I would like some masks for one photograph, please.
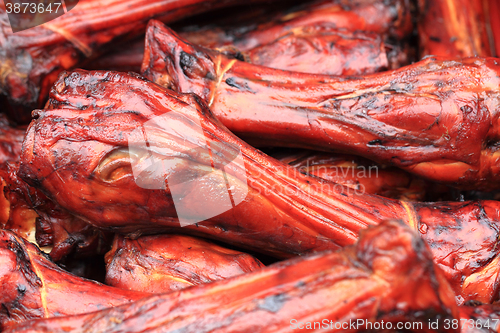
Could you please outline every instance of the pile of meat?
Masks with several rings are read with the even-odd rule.
[[[81,0],[71,11],[47,23],[13,34],[4,4],[0,4],[0,271],[0,332],[292,332],[301,331],[376,332],[500,332],[500,57],[500,4],[495,0],[312,0],[308,1],[232,0]]]

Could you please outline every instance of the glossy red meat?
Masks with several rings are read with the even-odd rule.
[[[247,141],[257,145],[289,146],[312,149],[341,151],[363,156],[384,164],[396,166],[428,179],[465,189],[492,190],[500,187],[500,159],[498,126],[500,105],[498,97],[500,64],[496,58],[469,58],[455,61],[438,58],[428,58],[412,65],[382,73],[353,77],[316,75],[276,70],[243,62],[229,55],[189,44],[159,22],[152,21],[147,33],[146,50],[142,71],[148,78],[162,85],[184,93],[195,93],[205,100],[216,117],[233,132]]]
[[[497,201],[482,201],[472,202],[413,203],[413,207],[417,213],[414,226],[420,233],[422,237],[430,247],[433,254],[435,263],[442,269],[454,289],[457,296],[457,303],[462,304],[466,301],[472,300],[489,303],[500,299],[500,250],[498,246],[500,211]]]
[[[182,235],[161,234],[163,235],[143,236],[135,240],[116,235],[111,251],[106,254],[106,284],[124,289],[153,293],[163,293],[183,289],[190,286],[221,280],[261,269],[265,266],[257,259],[248,254],[223,247],[199,238]]]
[[[5,229],[12,230],[18,235],[32,242],[35,242],[36,226],[36,219],[38,215],[35,211],[30,203],[29,196],[29,186],[23,181],[17,177],[18,164],[5,163],[0,165],[0,228]]]
[[[152,332],[286,332],[298,330],[298,325],[307,328],[307,322],[326,322],[327,326],[315,327],[334,332],[366,332],[369,327],[363,324],[351,330],[342,327],[342,323],[359,320],[394,324],[401,322],[419,323],[414,332],[437,332],[429,329],[428,320],[452,320],[459,315],[451,291],[440,271],[432,262],[432,257],[426,245],[410,230],[394,221],[364,231],[357,245],[335,253],[328,252],[291,260],[273,265],[262,270],[226,280],[145,299],[132,304],[85,315],[28,322],[6,332],[48,332],[55,333],[75,330],[89,332],[125,333]],[[440,332],[460,332],[456,329],[445,329],[442,324]]]
[[[287,154],[276,158],[282,162],[299,169],[300,172],[317,176],[330,181],[350,187],[361,193],[366,193],[379,195],[384,197],[410,201],[424,201],[426,195],[426,191],[431,187],[433,192],[439,192],[439,185],[435,184],[431,184],[400,169],[393,167],[386,167],[360,157],[351,155],[326,153],[310,151],[304,151],[293,154]]]
[[[488,15],[486,15],[486,19],[491,29],[490,36],[491,43],[489,43],[494,45],[495,53],[495,57],[500,57],[500,21],[497,19],[500,14],[500,3],[495,0],[483,0],[483,4],[484,10]]]
[[[148,153],[148,148],[136,147],[134,129],[146,128],[154,132],[150,145],[166,147],[154,152],[160,161],[177,163],[176,154],[186,151],[186,155],[172,171],[164,170],[150,180],[162,179],[160,184],[170,177],[192,174],[194,178],[208,166],[212,171],[211,162],[227,164],[234,158],[233,152],[241,151],[242,157],[234,160],[234,169],[228,177],[234,188],[230,190],[234,198],[244,200],[233,209],[215,217],[208,224],[188,225],[185,229],[205,233],[227,242],[239,243],[271,254],[300,253],[314,249],[318,250],[351,244],[356,238],[358,230],[388,217],[398,217],[405,212],[399,202],[368,196],[351,196],[349,188],[335,188],[329,183],[300,174],[295,168],[287,167],[245,144],[224,128],[195,96],[178,94],[150,82],[141,77],[117,72],[88,72],[79,70],[61,76],[54,87],[46,110],[37,112],[28,132],[19,173],[25,181],[41,189],[64,208],[97,226],[135,233],[179,226],[176,211],[184,207],[191,220],[215,210],[220,203],[217,192],[219,173],[214,173],[196,183],[186,182],[186,188],[201,186],[208,191],[174,206],[171,190],[155,189],[137,185],[131,164],[139,166]],[[205,139],[217,153],[212,157],[211,152],[198,144]],[[179,117],[190,121],[186,126],[171,117]],[[290,193],[290,199],[281,197],[277,192]],[[162,115],[170,126],[163,126]],[[346,195],[354,201],[344,203]],[[134,141],[129,152],[129,139]],[[181,132],[176,131],[177,126],[183,126]],[[197,202],[200,209],[191,208]],[[373,215],[375,206],[380,211]],[[281,235],[274,234],[279,229]]]
[[[26,127],[14,127],[10,125],[5,115],[6,114],[0,114],[0,164],[7,162],[15,162],[19,160],[21,153],[22,144],[26,130]]]
[[[273,68],[310,73],[338,75],[349,75],[373,73],[391,68],[397,68],[407,63],[407,55],[399,47],[386,45],[378,34],[358,31],[339,30],[319,27],[300,27],[267,44],[259,45],[240,54],[232,45],[217,44],[213,47],[221,47],[250,63]],[[85,68],[92,69],[101,69],[139,72],[142,64],[144,49],[144,40],[140,40],[128,46],[119,51],[89,63]],[[202,38],[206,38],[206,30],[199,32],[201,37],[190,35],[190,37],[204,45]]]
[[[136,75],[112,72],[78,70],[61,76],[51,93],[51,98],[45,110],[37,111],[27,134],[19,174],[26,181],[44,191],[53,200],[72,213],[101,228],[135,235],[162,230],[175,230],[216,239],[277,257],[337,248],[354,243],[360,230],[390,218],[402,219],[429,241],[435,258],[445,271],[458,297],[458,303],[476,299],[490,302],[498,299],[498,257],[500,247],[496,246],[500,233],[500,201],[413,203],[358,193],[347,187],[300,173],[297,169],[276,161],[238,139],[213,117],[206,105],[194,95],[176,93]],[[472,287],[467,283],[474,279],[482,281]],[[230,204],[225,199],[225,193],[232,198]]]
[[[376,34],[371,34],[364,32],[354,32],[313,27],[302,27],[294,30],[270,43],[252,48],[244,53],[245,58],[248,62],[258,65],[280,69],[300,72],[335,75],[352,75],[373,73],[393,67],[400,67],[399,59],[389,58],[389,53],[380,36]],[[404,54],[400,50],[397,54]]]
[[[86,257],[107,252],[112,239],[110,233],[97,229],[79,218],[75,217],[47,198],[42,192],[27,184],[17,176],[19,163],[7,163],[0,166],[0,228],[11,230],[20,236],[38,245],[56,261],[60,261],[70,257]]]
[[[307,27],[317,27],[335,29],[345,29],[351,31],[358,31],[373,32],[385,37],[389,37],[400,40],[408,36],[413,29],[410,8],[410,2],[406,0],[391,0],[387,1],[373,0],[336,0],[332,1],[326,0],[321,0],[303,6],[271,20],[244,34],[244,36],[236,35],[232,44],[242,51],[247,51],[257,46],[270,43],[298,28]]]
[[[0,230],[0,255],[2,263],[0,271],[0,301],[2,305],[0,312],[0,327],[3,329],[30,319],[54,317],[85,313],[136,301],[151,294],[128,291],[103,285],[99,283],[77,277],[63,270],[52,262],[32,244],[9,231]]]

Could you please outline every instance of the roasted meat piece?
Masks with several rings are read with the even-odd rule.
[[[6,114],[0,114],[0,164],[7,162],[15,162],[19,161],[21,153],[22,144],[26,130],[26,127],[12,127],[9,123],[5,115]]]
[[[335,253],[328,252],[291,260],[273,265],[262,270],[226,280],[194,287],[176,292],[152,297],[127,305],[79,316],[26,322],[6,332],[49,332],[53,333],[77,330],[88,332],[127,333],[149,331],[160,332],[286,332],[319,322],[321,326],[314,326],[315,330],[346,332],[350,328],[349,322],[358,322],[359,326],[353,328],[348,332],[365,332],[383,321],[394,329],[397,322],[406,323],[417,332],[436,332],[428,329],[428,321],[437,319],[443,321],[458,318],[458,309],[454,303],[453,294],[441,272],[432,262],[432,257],[425,243],[407,228],[396,222],[389,222],[364,231],[356,245]],[[456,329],[446,329],[441,325],[441,332],[460,332]]]
[[[147,232],[174,230],[212,238],[278,257],[341,247],[355,242],[360,230],[390,218],[402,219],[420,233],[429,243],[437,262],[446,272],[460,303],[474,299],[491,302],[498,299],[498,240],[500,236],[500,201],[413,203],[358,193],[354,190],[307,174],[273,159],[238,139],[213,117],[206,105],[194,95],[176,93],[136,75],[112,72],[78,70],[61,76],[53,89],[46,109],[35,112],[25,140],[19,175],[30,184],[40,189],[65,209],[100,228],[136,235]],[[472,286],[467,283],[473,280],[482,282]]]
[[[5,163],[0,165],[0,228],[14,231],[18,235],[36,244],[35,236],[36,232],[36,220],[38,215],[30,203],[29,196],[29,186],[23,181],[17,177],[18,164]],[[43,249],[48,251],[51,249]]]
[[[107,253],[112,240],[111,233],[100,230],[71,214],[50,200],[39,190],[29,185],[16,175],[19,168],[19,163],[7,163],[0,165],[0,228],[11,230],[18,235],[40,246],[42,250],[48,252],[53,260],[58,261],[64,260],[68,257],[85,257]]]
[[[499,114],[500,106],[498,95],[500,65],[495,58],[469,58],[458,61],[430,58],[400,69],[372,75],[352,77],[313,75],[282,71],[246,63],[226,54],[192,45],[180,39],[175,33],[158,22],[151,21],[146,38],[146,51],[142,72],[150,79],[161,85],[186,93],[195,93],[205,100],[218,119],[234,133],[255,145],[291,146],[310,149],[343,151],[363,156],[380,163],[399,167],[428,179],[465,189],[490,190],[500,188]]]
[[[485,13],[483,7],[483,1],[457,0],[418,0],[418,4],[420,15],[418,22],[418,36],[420,44],[420,57],[429,55],[440,56],[451,58],[480,57],[489,57],[494,55],[495,51],[495,46],[490,44],[488,27]]]
[[[213,39],[218,43],[233,46],[246,55],[246,60],[254,64],[281,69],[312,73],[336,75],[348,75],[372,73],[389,68],[396,68],[408,63],[408,51],[404,42],[400,42],[412,32],[412,24],[409,1],[401,0],[379,1],[380,0],[332,1],[321,0],[296,8],[253,29],[245,30],[244,34],[238,33],[238,30],[227,32],[225,36]],[[211,45],[203,41],[203,34],[183,34],[189,40],[208,47],[219,47],[222,45]]]
[[[134,240],[117,235],[110,252],[106,254],[106,284],[124,289],[154,293],[161,293],[183,289],[189,286],[212,282],[254,271],[264,267],[260,261],[248,254],[226,248],[201,239],[183,235],[161,234],[163,235],[143,236]]]
[[[129,291],[111,287],[89,280],[77,277],[63,270],[53,263],[35,246],[9,231],[0,230],[0,253],[2,264],[0,278],[0,301],[2,305],[0,312],[0,328],[4,329],[8,327],[30,319],[77,314],[94,311],[138,300],[151,294]]]
[[[457,303],[462,304],[467,301],[479,301],[485,303],[490,303],[500,299],[500,250],[498,244],[500,217],[500,209],[498,201],[414,203],[413,208],[417,213],[413,226],[420,232],[421,236],[430,247],[433,254],[435,263],[442,269],[455,291]]]
[[[171,22],[201,12],[220,7],[238,3],[239,1],[195,0],[80,0],[77,6],[67,13],[45,24],[23,31],[12,33],[4,5],[0,6],[0,101],[11,118],[20,123],[29,122],[31,110],[43,106],[51,86],[61,71],[72,68],[86,59],[95,57],[114,44],[143,34],[148,20],[155,17],[165,22]]]

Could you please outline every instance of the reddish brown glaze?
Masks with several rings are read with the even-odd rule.
[[[488,201],[449,203],[412,203],[359,193],[349,188],[308,175],[275,160],[239,140],[214,118],[205,105],[194,95],[174,93],[139,76],[114,72],[90,72],[79,70],[61,76],[51,93],[51,97],[46,109],[37,111],[25,140],[20,174],[23,179],[44,191],[49,197],[74,214],[99,227],[136,235],[146,232],[176,229],[186,233],[202,235],[279,257],[336,248],[354,243],[360,230],[389,218],[400,218],[417,230],[431,243],[436,259],[446,271],[455,291],[459,295],[458,302],[477,299],[492,301],[498,299],[496,266],[492,262],[496,260],[500,250],[495,244],[500,235],[500,202]],[[134,164],[146,169],[149,154],[154,154],[157,165],[171,165],[145,177],[134,175]],[[222,212],[215,209],[222,204],[220,188],[228,188],[235,203]],[[178,179],[183,179],[181,200],[174,201],[173,191],[179,183]],[[184,220],[205,221],[180,227],[178,211]],[[148,133],[148,148],[136,144],[144,134],[140,133]],[[472,289],[466,282],[476,279],[483,281]],[[232,165],[224,168],[225,176],[220,175],[221,165]],[[156,183],[162,187],[151,188],[144,185]],[[241,153],[241,157],[235,158],[235,151]],[[196,196],[183,196],[193,191]]]
[[[239,12],[235,15],[230,14],[216,21],[211,20],[209,25],[202,26],[196,25],[179,27],[176,31],[192,43],[212,48],[231,45],[245,52],[257,47],[266,45],[306,27],[317,29],[364,32],[378,35],[383,37],[385,41],[389,40],[398,42],[407,37],[413,30],[410,1],[404,0],[318,0],[316,1],[303,1],[302,5],[291,7],[287,2],[288,8],[277,13],[268,10],[262,6],[253,6],[249,12],[246,8],[245,13]]]
[[[0,297],[2,306],[0,310],[0,324],[3,329],[30,319],[54,317],[85,313],[119,305],[141,299],[150,294],[123,290],[103,285],[99,283],[77,277],[63,270],[52,262],[35,246],[9,231],[0,230],[0,254],[2,262],[0,273],[1,287]]]
[[[388,56],[384,43],[379,35],[362,32],[354,32],[311,27],[296,28],[287,34],[270,43],[250,49],[244,53],[245,59],[254,64],[279,69],[311,73],[337,75],[352,75],[372,73],[384,70],[390,67]],[[399,67],[398,60],[392,60],[390,64]]]
[[[36,227],[36,220],[38,216],[30,203],[29,196],[29,186],[23,181],[17,177],[18,164],[3,163],[0,167],[0,228],[5,229],[12,230],[18,235],[23,237],[31,242],[35,242]]]
[[[80,0],[77,6],[66,14],[48,23],[12,34],[3,2],[0,8],[0,81],[0,100],[5,106],[11,118],[19,122],[29,122],[32,109],[43,106],[51,86],[61,71],[72,68],[86,59],[96,56],[115,43],[143,34],[148,20],[152,18],[157,18],[165,22],[171,22],[201,12],[220,7],[240,3],[237,1],[193,0]]]
[[[53,260],[60,261],[69,256],[73,257],[87,257],[93,255],[106,253],[113,237],[108,233],[98,229],[65,211],[58,205],[48,199],[43,193],[27,184],[16,175],[20,164],[7,164],[0,165],[0,214],[0,227],[10,230],[43,248],[44,251],[48,252]]]
[[[382,166],[361,157],[350,155],[325,153],[310,151],[302,151],[294,154],[288,154],[277,159],[296,168],[301,172],[317,176],[327,180],[347,186],[352,188],[359,192],[379,195],[385,197],[409,201],[424,201],[427,188],[431,186],[440,188],[437,184],[428,184],[424,181],[398,168]]]
[[[344,75],[372,73],[389,68],[398,68],[408,62],[408,54],[399,46],[394,44],[410,33],[412,28],[409,3],[405,0],[382,1],[378,0],[365,0],[347,1],[343,0],[327,1],[321,0],[294,7],[284,13],[270,15],[264,12],[258,17],[251,16],[252,21],[244,23],[238,21],[223,27],[213,26],[192,28],[179,34],[195,44],[213,48],[233,47],[243,52],[246,61],[268,67],[305,72],[325,74],[340,74]],[[140,71],[144,50],[144,41],[140,40],[132,45],[127,44],[119,51],[90,62],[84,68],[109,70]],[[391,36],[389,44],[383,42]],[[265,23],[255,24],[257,20]],[[267,20],[261,20],[267,15]]]
[[[488,27],[485,14],[483,10],[483,1],[455,0],[418,0],[418,4],[420,15],[418,22],[418,34],[420,45],[420,53],[421,57],[428,55],[441,56],[452,58],[477,57],[488,57],[496,55],[494,45],[490,45]]]
[[[146,50],[142,71],[147,77],[160,84],[182,92],[194,92],[203,98],[220,121],[233,132],[253,144],[296,147],[342,151],[364,156],[384,164],[397,166],[429,179],[466,189],[494,189],[500,186],[500,154],[498,150],[499,88],[499,64],[496,58],[469,58],[458,61],[430,58],[400,69],[377,74],[355,77],[313,75],[282,71],[246,63],[228,55],[188,44],[159,22],[152,21],[147,33]]]
[[[152,236],[143,236],[135,240],[116,235],[111,251],[106,254],[106,284],[124,289],[154,293],[163,293],[183,289],[187,287],[220,280],[258,270],[264,267],[260,261],[248,254],[225,248],[201,239],[188,236],[163,234]]]
[[[334,30],[326,28],[302,27],[294,30],[270,43],[252,48],[239,56],[246,61],[263,66],[287,70],[312,73],[338,75],[348,75],[372,73],[391,68],[396,68],[406,63],[406,57],[401,50],[393,46],[386,47],[380,36],[374,33],[362,32],[352,32],[345,30]],[[99,69],[129,71],[130,70],[140,72],[144,51],[144,39],[128,46],[123,50],[91,62],[85,67],[91,69]],[[207,31],[202,30],[200,38],[196,35],[189,35],[204,45],[203,40],[206,36]],[[238,52],[230,46],[226,46],[221,42],[217,47],[222,47],[230,52]],[[208,44],[213,44],[209,39]]]
[[[129,71],[140,72],[142,62],[144,53],[144,36],[134,41],[121,45],[120,45],[111,52],[89,61],[82,65],[82,68],[88,69],[103,70]]]
[[[434,260],[438,266],[442,268],[457,296],[457,303],[462,304],[466,301],[472,300],[489,303],[500,299],[500,250],[498,245],[499,233],[500,210],[497,201],[478,201],[476,202],[458,202],[436,203],[429,204],[417,203],[413,206],[417,213],[418,217],[415,222],[416,229],[420,231],[422,237],[429,245],[434,256]],[[473,227],[466,221],[475,220]],[[454,217],[449,216],[452,210]]]
[[[24,180],[41,189],[62,206],[74,214],[97,226],[135,233],[180,226],[175,212],[185,206],[195,219],[219,204],[216,189],[219,175],[215,173],[200,183],[186,183],[186,190],[200,186],[207,191],[175,208],[170,189],[147,189],[138,185],[131,168],[135,160],[141,162],[148,153],[145,148],[136,148],[137,135],[133,130],[143,128],[154,133],[150,148],[161,161],[170,162],[180,152],[187,154],[172,171],[161,170],[160,183],[179,174],[192,174],[195,180],[200,169],[220,170],[211,163],[226,165],[234,158],[234,166],[227,176],[234,188],[230,190],[233,197],[244,199],[236,207],[205,222],[187,226],[182,229],[205,234],[225,242],[236,243],[268,253],[282,256],[286,253],[299,253],[343,246],[354,242],[360,229],[389,217],[398,217],[406,213],[398,201],[369,196],[354,195],[351,189],[302,174],[295,169],[272,159],[238,139],[214,118],[206,106],[194,95],[176,93],[139,77],[126,73],[78,70],[61,76],[53,88],[46,110],[37,111],[28,132],[19,173]],[[167,113],[169,126],[149,122]],[[199,143],[205,140],[219,153],[213,154]],[[241,152],[242,157],[235,159],[231,153],[236,150]],[[171,120],[171,117],[181,117],[186,123]],[[129,140],[134,143],[129,154]],[[177,126],[182,126],[182,131],[178,132]]]
[[[275,264],[262,270],[226,280],[149,298],[127,305],[85,315],[28,322],[6,332],[49,332],[54,333],[75,330],[90,332],[127,333],[147,331],[156,332],[286,332],[293,331],[294,324],[304,327],[310,322],[326,320],[331,332],[366,332],[365,325],[349,331],[334,324],[364,319],[374,322],[421,322],[423,330],[415,331],[430,332],[426,324],[429,319],[451,320],[458,317],[458,310],[454,303],[453,294],[441,272],[432,262],[432,257],[423,241],[405,227],[395,221],[364,231],[357,245],[335,253],[328,252]],[[447,330],[443,328],[442,332],[460,332],[452,329]]]

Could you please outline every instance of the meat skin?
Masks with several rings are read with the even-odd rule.
[[[119,235],[115,237],[111,251],[106,254],[106,284],[117,288],[153,293],[165,293],[171,291],[183,289],[187,287],[220,280],[261,269],[264,265],[257,259],[248,254],[223,247],[199,238],[182,235],[160,234],[162,235],[144,236],[134,239],[129,239]]]
[[[136,301],[151,294],[123,290],[118,288],[109,287],[93,281],[77,277],[63,270],[52,262],[35,246],[9,231],[0,230],[0,255],[2,262],[0,277],[1,282],[0,295],[2,307],[0,311],[0,327],[4,329],[27,320],[85,313]]]

